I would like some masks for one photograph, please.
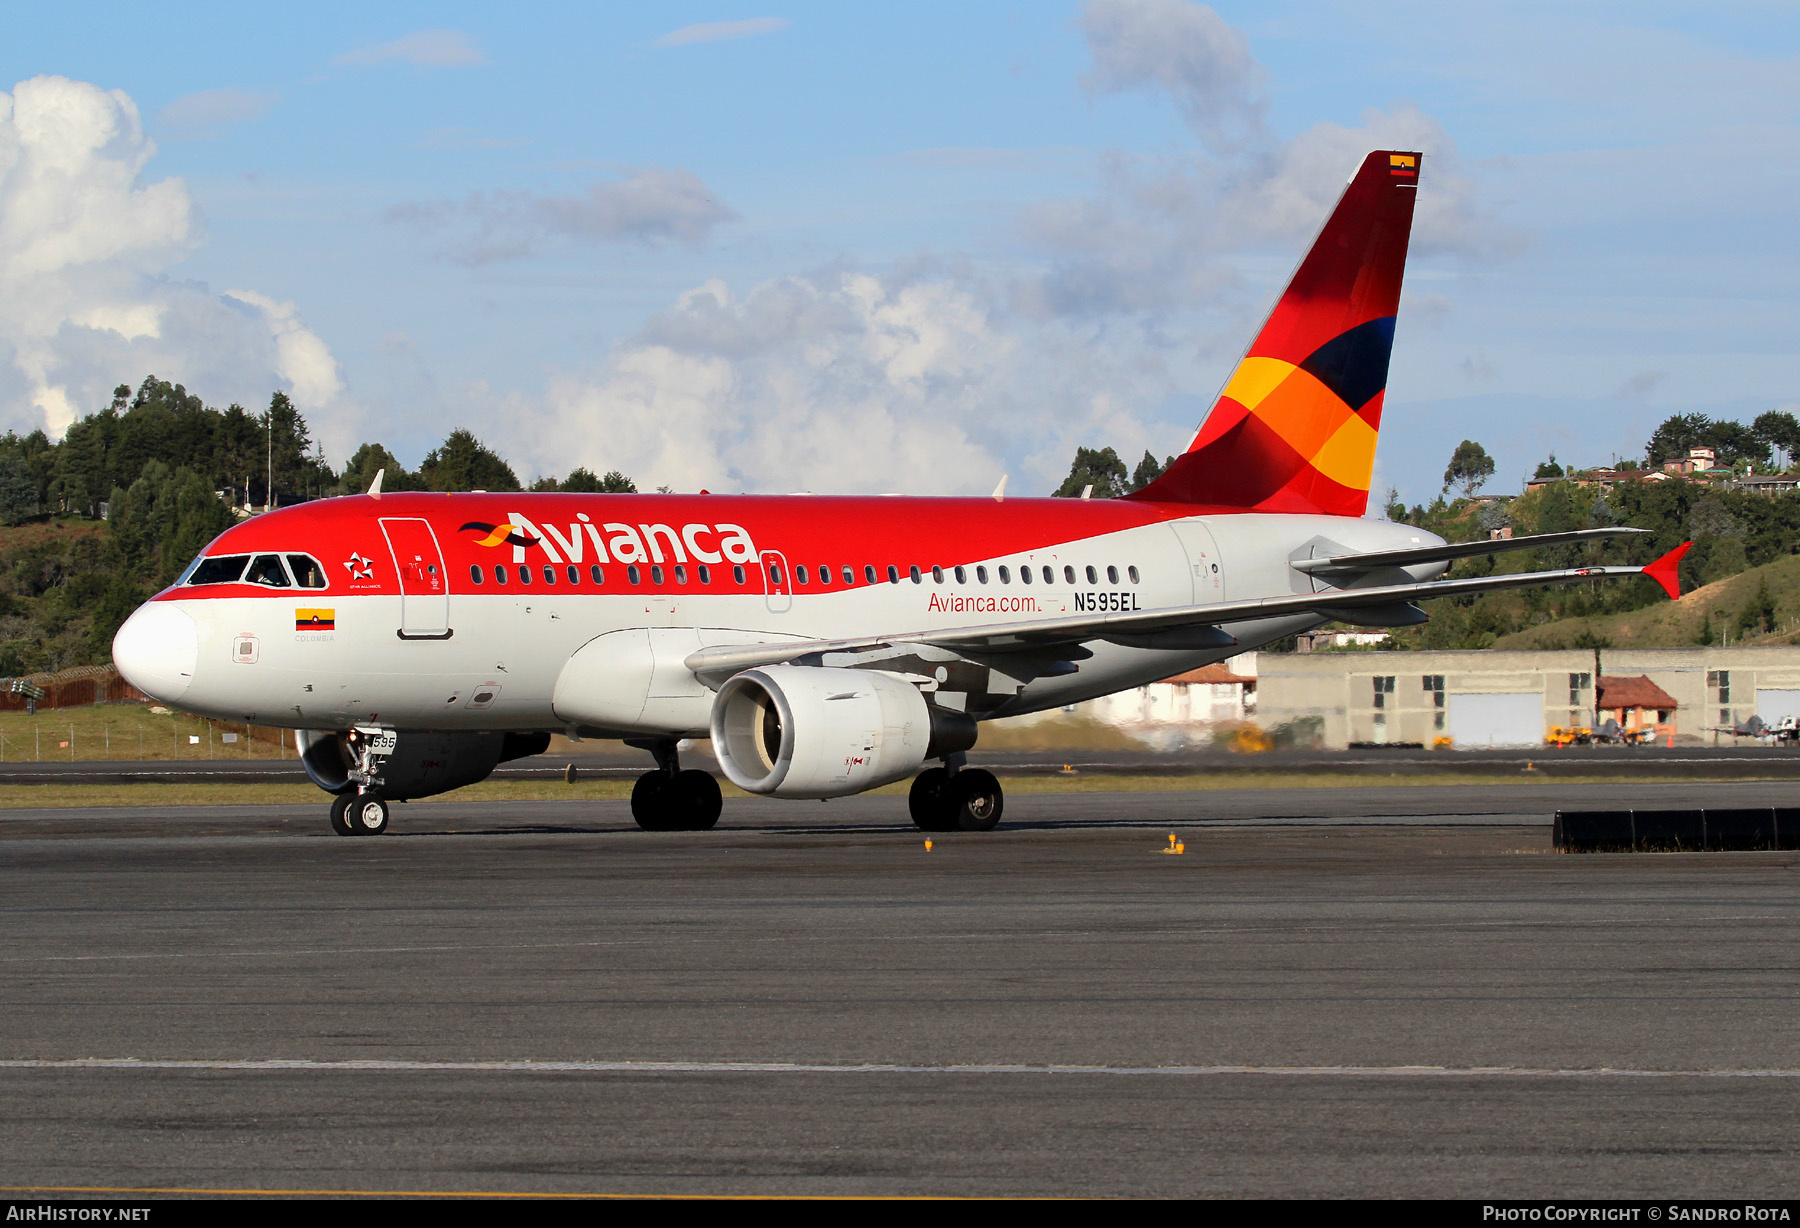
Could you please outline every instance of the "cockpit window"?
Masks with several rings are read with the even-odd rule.
[[[323,566],[308,554],[287,554],[285,558],[292,573],[300,588],[321,589],[328,587]]]
[[[249,560],[248,555],[201,558],[191,570],[186,583],[190,585],[220,584],[237,582],[241,577]]]
[[[292,583],[278,555],[268,554],[254,557],[244,577],[244,582],[279,588],[291,587]]]

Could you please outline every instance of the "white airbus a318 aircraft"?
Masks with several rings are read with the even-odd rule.
[[[485,779],[499,762],[544,751],[552,732],[626,741],[655,757],[631,797],[636,821],[652,830],[711,828],[722,811],[718,782],[677,762],[681,739],[709,737],[723,773],[748,793],[795,799],[846,796],[914,776],[910,813],[925,831],[992,829],[1004,799],[993,774],[964,764],[981,723],[1129,689],[1335,619],[1374,627],[1418,624],[1424,599],[1644,573],[1675,595],[1678,550],[1653,563],[1440,581],[1453,559],[1635,532],[1614,528],[1452,545],[1413,526],[1364,519],[1421,158],[1416,152],[1377,151],[1365,159],[1185,453],[1149,487],[1121,500],[378,492],[297,505],[254,518],[219,535],[175,583],[135,612],[116,635],[113,657],[125,678],[155,700],[204,716],[293,728],[306,772],[332,796],[332,826],[344,835],[384,832],[391,802],[440,793]]]

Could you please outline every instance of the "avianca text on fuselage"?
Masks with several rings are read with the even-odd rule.
[[[588,514],[578,512],[576,522],[568,525],[566,534],[546,519],[541,527],[519,511],[508,513],[508,523],[516,532],[498,538],[493,544],[512,543],[512,562],[525,563],[530,544],[541,547],[549,563],[666,563],[747,564],[758,560],[757,548],[747,530],[738,524],[687,523],[678,528],[662,523],[593,522]],[[463,525],[463,530],[505,528],[473,522]],[[496,535],[492,532],[480,544],[485,544]],[[531,540],[522,545],[519,534]]]

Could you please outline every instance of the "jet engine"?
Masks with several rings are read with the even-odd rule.
[[[546,733],[448,732],[402,730],[392,734],[395,747],[380,758],[376,773],[382,780],[373,791],[391,801],[431,796],[478,782],[488,777],[499,763],[544,752],[550,740]],[[361,758],[359,744],[372,735],[355,729],[345,732],[298,730],[296,737],[302,765],[313,783],[335,795],[350,792],[357,787],[351,775]]]
[[[788,798],[823,798],[850,795],[905,778],[919,770],[925,759],[969,748],[976,739],[976,723],[965,714],[936,708],[903,675],[871,670],[777,665],[744,671],[730,678],[720,689],[713,706],[710,728],[714,753],[730,781],[749,792]]]

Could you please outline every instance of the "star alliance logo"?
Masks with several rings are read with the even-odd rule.
[[[349,569],[351,581],[372,579],[373,571],[373,561],[353,551],[352,557],[343,564]]]

